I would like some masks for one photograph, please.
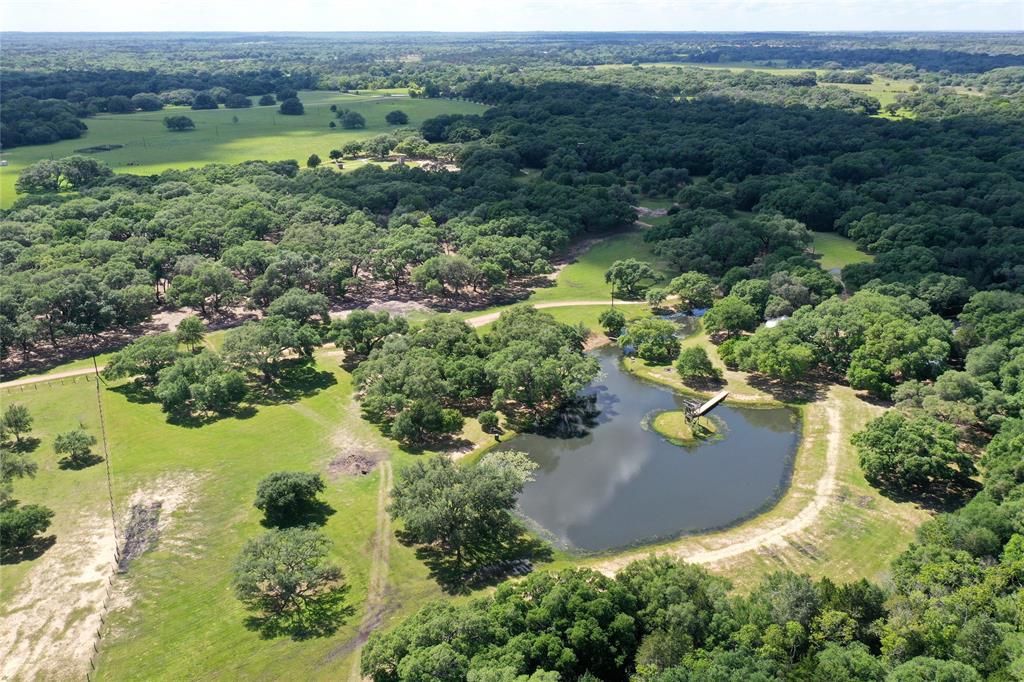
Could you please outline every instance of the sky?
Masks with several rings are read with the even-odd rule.
[[[9,31],[567,31],[1024,31],[1024,0],[384,0],[380,3],[356,0],[0,0],[0,30]]]

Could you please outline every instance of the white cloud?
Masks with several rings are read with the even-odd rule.
[[[632,30],[741,31],[827,30],[1024,30],[1024,3],[1019,0],[492,0],[389,0],[377,3],[317,0],[0,0],[0,25],[5,30],[42,31],[416,31]]]

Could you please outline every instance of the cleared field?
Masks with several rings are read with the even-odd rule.
[[[824,269],[831,271],[853,263],[868,262],[874,260],[874,256],[860,250],[855,242],[837,233],[827,232],[812,232],[813,236],[812,248],[815,254],[821,254],[820,266]]]
[[[186,107],[168,107],[161,111],[118,115],[105,114],[86,119],[89,129],[81,138],[44,145],[17,147],[2,154],[10,165],[0,168],[0,206],[9,207],[15,200],[14,184],[21,169],[41,159],[66,157],[78,149],[106,144],[121,144],[124,148],[88,155],[104,162],[117,172],[152,174],[170,168],[188,168],[213,163],[238,163],[252,159],[273,160],[296,159],[302,165],[312,152],[326,160],[329,151],[353,140],[362,139],[395,130],[383,119],[388,112],[398,108],[409,115],[408,127],[418,127],[424,120],[445,113],[481,113],[486,107],[469,102],[441,99],[415,99],[387,93],[351,95],[330,91],[302,91],[299,96],[305,107],[305,114],[300,116],[279,115],[277,106],[193,111]],[[334,119],[331,104],[357,111],[366,118],[366,128],[358,130],[331,129],[327,124]],[[171,132],[163,127],[164,116],[184,114],[196,123],[195,131]]]

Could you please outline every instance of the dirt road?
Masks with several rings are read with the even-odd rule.
[[[825,469],[816,484],[813,496],[799,512],[787,519],[772,519],[758,523],[751,527],[741,527],[731,531],[725,531],[725,537],[730,538],[727,543],[715,548],[694,550],[688,548],[683,544],[654,552],[637,552],[619,556],[595,565],[594,569],[611,576],[631,562],[653,554],[683,558],[689,563],[704,564],[714,564],[750,552],[771,546],[784,547],[788,538],[807,530],[812,526],[835,496],[837,484],[836,479],[841,451],[842,439],[841,419],[836,398],[830,398],[824,405],[828,425]]]
[[[92,367],[83,367],[83,368],[27,377],[0,383],[0,389],[14,388],[22,386],[92,374],[94,371]],[[538,309],[579,306],[604,305],[610,302],[605,300],[573,300],[569,301],[544,302],[533,305]],[[465,319],[467,323],[474,327],[480,327],[497,320],[500,315],[499,311]],[[626,301],[616,300],[615,305],[642,305],[643,301]],[[103,370],[105,365],[99,365],[99,371]]]
[[[561,301],[543,302],[532,305],[537,309],[547,309],[551,308],[585,306],[607,305],[611,302],[608,300],[571,300],[569,301]],[[465,322],[474,327],[480,327],[495,321],[498,319],[502,311],[498,311],[467,318]],[[643,305],[644,301],[627,301],[615,299],[614,305]]]

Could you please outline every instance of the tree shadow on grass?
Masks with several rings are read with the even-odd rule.
[[[90,452],[86,455],[79,457],[66,456],[58,460],[58,468],[65,470],[81,470],[95,465],[103,461],[103,457],[95,453]]]
[[[243,420],[254,417],[258,412],[257,407],[246,404],[237,406],[233,409],[217,412],[200,414],[174,413],[169,413],[166,421],[170,424],[187,428],[198,428],[228,418]]]
[[[261,521],[261,525],[267,528],[287,528],[308,526],[312,525],[321,526],[325,525],[329,517],[335,514],[336,510],[327,503],[321,500],[316,500],[298,509],[289,512],[269,514]]]
[[[337,384],[337,380],[333,373],[323,370],[318,370],[312,360],[304,358],[284,361],[280,365],[276,380],[271,384],[264,384],[251,389],[249,393],[249,401],[258,405],[274,405],[293,402],[312,396]]]
[[[705,392],[714,392],[716,393],[726,387],[727,383],[724,379],[719,378],[703,377],[685,378],[680,377],[681,383],[688,388],[698,391]]]
[[[5,565],[17,564],[23,561],[30,561],[38,558],[44,554],[47,550],[55,544],[56,540],[56,535],[51,535],[47,536],[35,538],[25,545],[20,547],[0,547],[0,564]]]
[[[787,380],[777,379],[763,375],[752,374],[747,377],[748,383],[753,387],[771,395],[775,400],[792,404],[808,404],[821,400],[826,396],[829,386],[832,382],[827,376],[809,375],[799,380]]]
[[[406,453],[419,455],[427,451],[438,452],[448,452],[465,449],[473,446],[474,444],[471,440],[455,435],[444,436],[433,439],[425,443],[398,443],[399,448]],[[390,433],[384,428],[383,432],[390,437]]]
[[[473,590],[495,585],[510,577],[524,575],[532,571],[535,563],[552,561],[553,555],[550,545],[523,531],[522,527],[518,526],[508,532],[495,534],[488,542],[464,549],[461,562],[457,561],[454,553],[436,545],[420,545],[416,547],[416,555],[428,568],[431,576],[449,595],[468,594]],[[395,534],[401,543],[408,545],[416,545],[407,535],[399,531]]]
[[[912,503],[926,510],[937,513],[947,513],[955,511],[965,505],[982,489],[982,485],[977,481],[963,476],[961,479],[947,483],[937,482],[930,486],[914,488],[910,490],[904,490],[873,483],[884,497],[898,503]]]
[[[137,379],[114,386],[108,386],[108,390],[119,394],[125,397],[129,402],[137,404],[149,404],[160,403],[153,393],[153,387],[145,383],[141,379]]]
[[[296,641],[327,637],[333,635],[348,617],[355,613],[355,609],[350,605],[344,603],[349,590],[347,585],[313,599],[306,600],[302,607],[295,611],[281,614],[265,613],[248,616],[244,622],[246,628],[258,632],[263,639],[269,639],[286,636]]]
[[[30,453],[36,450],[41,443],[41,439],[33,436],[22,436],[20,440],[4,445],[6,447],[11,451],[21,453]]]

